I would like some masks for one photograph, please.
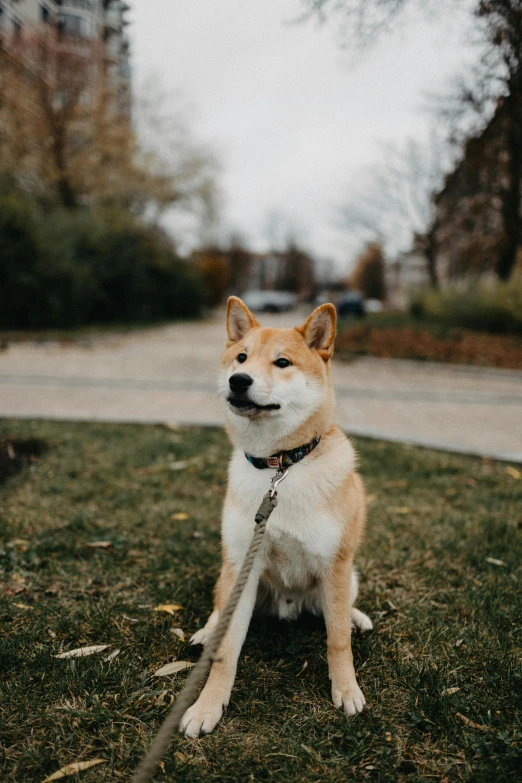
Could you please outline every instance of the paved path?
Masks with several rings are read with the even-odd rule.
[[[222,424],[223,418],[215,391],[215,369],[224,344],[223,313],[202,323],[180,324],[128,334],[98,337],[80,344],[34,343],[14,344],[0,354],[0,416],[19,417],[115,421]],[[493,456],[522,463],[522,372],[484,369],[437,364],[362,358],[351,363],[334,362],[334,375],[338,399],[337,420],[350,433],[421,444],[457,451]],[[263,323],[280,326],[292,326],[306,317],[292,313],[264,318]]]

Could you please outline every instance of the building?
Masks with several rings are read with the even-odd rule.
[[[113,96],[114,108],[119,114],[130,117],[131,107],[131,73],[129,57],[129,40],[125,30],[127,23],[125,16],[130,7],[120,0],[0,0],[0,47],[9,52],[16,51],[23,58],[24,44],[38,38],[54,36],[59,48],[67,49],[92,60],[100,78]]]
[[[386,302],[389,309],[407,310],[410,306],[413,295],[421,289],[429,286],[430,282],[427,259],[422,244],[422,237],[416,237],[411,250],[402,254],[392,262],[385,265]]]
[[[495,273],[504,245],[503,202],[510,182],[508,145],[509,115],[505,103],[501,103],[494,115],[484,130],[466,143],[461,160],[452,173],[447,176],[444,187],[435,199],[436,213],[434,232],[435,260],[439,281],[442,286],[456,281],[487,277]]]

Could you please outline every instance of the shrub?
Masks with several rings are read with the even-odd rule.
[[[385,263],[382,249],[379,243],[373,242],[368,244],[357,260],[355,268],[350,281],[352,287],[362,292],[365,298],[384,300],[386,295],[385,268]]]
[[[369,355],[384,358],[410,359],[462,364],[471,364],[522,370],[522,340],[517,336],[483,334],[457,329],[449,330],[445,336],[434,334],[421,327],[401,326],[384,328],[368,324],[353,327],[341,333],[336,340],[336,351],[345,356]]]
[[[0,324],[14,328],[26,325],[33,319],[32,307],[38,298],[40,287],[39,270],[41,266],[42,255],[32,210],[29,204],[13,196],[0,198]]]
[[[419,293],[412,302],[411,313],[414,317],[455,327],[500,334],[513,334],[522,335],[522,284],[519,279],[506,283],[499,282],[479,285],[468,291],[454,287],[438,291],[430,290]]]
[[[44,216],[24,201],[7,197],[0,200],[0,328],[17,328],[69,327],[97,323],[136,322],[197,316],[201,311],[203,296],[201,281],[189,265],[177,256],[168,242],[161,234],[128,214],[118,212],[74,211],[57,211]]]

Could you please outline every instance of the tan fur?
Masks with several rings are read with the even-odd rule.
[[[244,459],[244,449],[261,458],[308,443],[317,435],[321,435],[319,446],[291,469],[278,494],[279,502],[267,526],[264,545],[207,682],[197,702],[185,713],[180,730],[193,737],[213,730],[228,702],[235,677],[237,661],[256,602],[290,620],[304,608],[324,615],[327,632],[327,655],[333,702],[350,716],[363,709],[365,701],[356,681],[351,645],[351,622],[363,630],[372,628],[369,618],[353,606],[358,583],[352,566],[364,533],[366,514],[364,484],[355,469],[356,460],[353,448],[342,431],[333,424],[334,398],[330,367],[335,335],[335,310],[330,304],[317,308],[302,326],[295,329],[263,329],[241,300],[231,296],[227,312],[228,343],[221,362],[221,388],[224,398],[233,396],[227,382],[234,373],[246,373],[252,382],[247,393],[255,407],[242,415],[228,402],[227,431],[236,448],[231,462],[229,485],[224,505],[222,535],[223,564],[215,592],[214,610],[206,626],[193,636],[192,643],[206,643],[229,596],[252,535],[254,515],[273,474],[271,470],[257,470]],[[283,356],[292,364],[281,369],[274,363]],[[237,362],[241,352],[247,356],[245,362]]]

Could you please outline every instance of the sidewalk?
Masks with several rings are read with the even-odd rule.
[[[223,425],[223,416],[215,390],[215,371],[225,340],[224,320],[221,314],[204,322],[179,324],[122,335],[98,337],[80,344],[34,343],[14,344],[0,354],[0,415],[4,417],[45,418],[72,420],[111,421]],[[349,433],[522,462],[522,372],[372,358],[367,357],[348,363],[334,360],[334,376],[338,399],[337,420]],[[262,318],[263,324],[278,326],[292,326],[304,320],[305,315],[292,313]]]

